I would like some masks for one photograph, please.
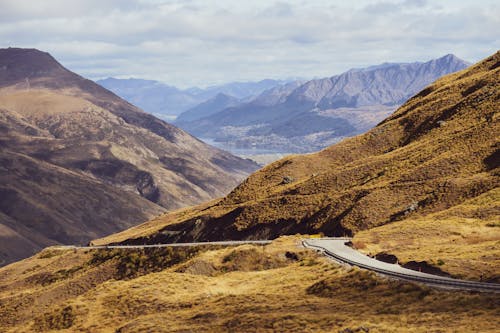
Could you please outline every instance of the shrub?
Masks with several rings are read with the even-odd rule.
[[[71,306],[66,306],[60,310],[56,310],[55,312],[51,313],[47,313],[40,317],[35,319],[35,327],[37,331],[54,330],[69,329],[73,324],[76,316],[74,315],[73,310]]]
[[[161,248],[123,249],[101,249],[95,252],[89,262],[90,265],[97,265],[110,260],[116,261],[116,279],[124,279],[133,278],[154,272],[158,272],[177,264],[184,262],[193,257],[200,251],[200,247],[163,247]]]

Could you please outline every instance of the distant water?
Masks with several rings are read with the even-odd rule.
[[[265,149],[255,148],[237,148],[231,145],[222,142],[218,142],[212,139],[208,138],[198,138],[208,144],[216,147],[220,149],[228,151],[234,155],[241,156],[245,157],[255,155],[283,154],[289,154],[289,152],[285,152],[280,150]]]
[[[153,113],[153,115],[163,120],[168,122],[172,122],[176,120],[177,116],[178,115],[173,115],[157,113]]]

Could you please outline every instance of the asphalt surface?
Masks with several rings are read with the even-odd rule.
[[[396,264],[386,263],[367,256],[346,245],[350,238],[322,238],[320,239],[309,239],[303,240],[303,245],[308,248],[312,248],[322,252],[325,255],[339,262],[355,266],[376,272],[394,278],[417,282],[438,287],[454,289],[483,291],[500,292],[500,284],[471,281],[462,280],[449,278],[407,269]]]

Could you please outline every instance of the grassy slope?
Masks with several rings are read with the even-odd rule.
[[[363,252],[372,255],[383,252],[389,253],[397,256],[400,263],[406,263],[412,261],[425,261],[455,276],[470,279],[500,282],[500,189],[497,188],[475,198],[467,201],[450,209],[423,217],[409,219],[364,231],[354,235],[354,245]]]
[[[278,331],[301,332],[307,331],[324,332],[338,331],[348,328],[361,332],[368,328],[370,332],[421,331],[493,332],[497,329],[500,305],[498,297],[484,294],[437,291],[414,285],[385,280],[367,272],[342,267],[297,246],[298,238],[288,237],[280,239],[265,247],[248,245],[230,248],[204,248],[199,251],[179,249],[145,253],[127,250],[77,252],[48,249],[37,256],[0,269],[0,330],[7,332],[40,332],[54,330],[86,332],[135,332],[150,331],[161,332],[214,331],[267,332]]]
[[[498,272],[498,262],[489,254],[491,245],[497,252],[499,236],[496,228],[487,226],[490,220],[498,219],[499,162],[498,147],[500,128],[499,116],[500,84],[500,51],[466,70],[442,78],[411,99],[391,116],[368,133],[342,142],[316,154],[288,157],[274,163],[255,173],[224,199],[165,215],[138,227],[95,241],[99,244],[117,242],[144,243],[152,242],[252,238],[272,238],[283,234],[323,232],[327,235],[343,235],[386,225],[382,230],[398,232],[401,225],[408,231],[399,236],[412,243],[412,237],[432,236],[432,241],[424,242],[427,247],[425,251],[417,247],[405,248],[409,251],[401,260],[445,260],[443,268],[458,276],[479,279],[481,273],[472,272],[484,264],[488,265],[483,278],[494,279]],[[460,268],[464,261],[451,262],[460,254],[452,254],[457,248],[450,246],[445,252],[438,252],[437,243],[453,238],[453,233],[461,233],[462,254],[468,263],[475,262],[470,269]],[[458,218],[468,211],[466,202],[484,194],[494,199],[492,206],[468,219]],[[377,247],[367,247],[368,252],[394,250],[394,246],[385,247],[387,242]],[[448,219],[435,220],[440,212],[454,212]],[[467,251],[466,246],[473,244],[475,250]],[[409,232],[420,227],[422,232]],[[479,212],[483,205],[478,198]],[[460,231],[466,224],[469,231]]]

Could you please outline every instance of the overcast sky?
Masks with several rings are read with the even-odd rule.
[[[181,87],[210,85],[224,82],[296,77],[310,78],[330,76],[354,67],[363,67],[384,62],[401,62],[424,61],[452,53],[463,59],[475,62],[495,52],[500,46],[500,0],[443,1],[417,0],[350,1],[322,0],[273,1],[267,0],[208,0],[178,1],[156,0],[42,0],[0,0],[0,46],[34,47],[49,52],[66,67],[91,79],[109,77],[133,77],[155,79]]]

